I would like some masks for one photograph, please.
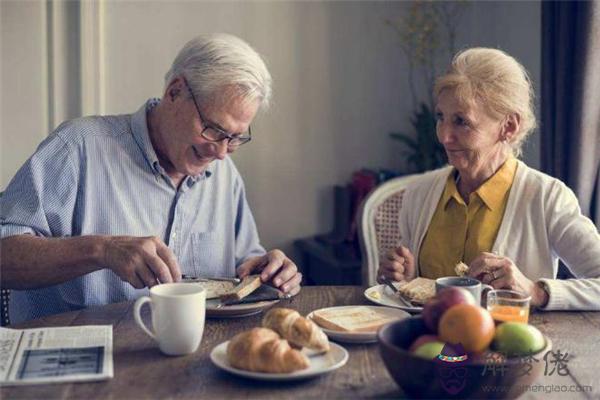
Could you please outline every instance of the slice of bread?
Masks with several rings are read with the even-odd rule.
[[[342,309],[316,310],[312,315],[312,320],[320,326],[324,328],[337,331],[352,332],[376,332],[379,327],[396,319],[395,317],[391,317],[364,306],[358,306]]]
[[[206,299],[211,299],[218,298],[223,295],[230,292],[234,289],[235,285],[233,282],[225,281],[208,280],[208,281],[195,282],[193,283],[202,287],[206,290]]]
[[[462,261],[455,265],[455,273],[459,276],[461,277],[466,275],[470,269],[468,265],[467,265]]]
[[[423,305],[431,298],[435,296],[435,280],[421,277],[417,277],[399,288],[399,293],[403,296],[409,300],[414,304],[419,305]]]
[[[254,291],[260,287],[262,283],[259,274],[255,275],[250,275],[245,277],[237,286],[227,293],[220,296],[221,301],[225,303],[233,301],[238,301],[247,296]]]

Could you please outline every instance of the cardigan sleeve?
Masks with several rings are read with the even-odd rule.
[[[589,310],[600,310],[600,234],[591,220],[582,214],[577,198],[571,190],[562,182],[555,180],[552,184],[546,200],[546,217],[548,238],[551,248],[556,254],[568,267],[577,279],[560,280],[554,279],[541,279],[548,289],[549,295],[549,301],[545,309],[550,310],[564,310],[568,309]]]

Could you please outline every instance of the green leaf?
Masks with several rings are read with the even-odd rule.
[[[405,134],[396,132],[393,132],[389,135],[393,138],[399,141],[406,146],[416,151],[418,148],[418,143],[411,137]]]
[[[394,132],[390,133],[390,137],[401,142],[408,150],[402,153],[407,156],[406,159],[407,163],[415,168],[415,172],[422,172],[428,170],[437,168],[447,163],[444,149],[437,139],[436,130],[436,122],[434,114],[427,104],[421,103],[410,119],[415,132],[415,136],[400,132]]]

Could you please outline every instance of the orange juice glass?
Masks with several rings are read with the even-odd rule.
[[[528,323],[530,302],[531,296],[526,294],[510,290],[490,290],[487,294],[487,308],[496,323],[508,322],[510,321]]]

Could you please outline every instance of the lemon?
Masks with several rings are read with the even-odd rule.
[[[514,357],[523,356],[536,353],[542,350],[545,346],[545,339],[541,332],[533,326],[522,322],[506,322],[499,325],[496,330],[492,345],[495,350],[508,356]]]

